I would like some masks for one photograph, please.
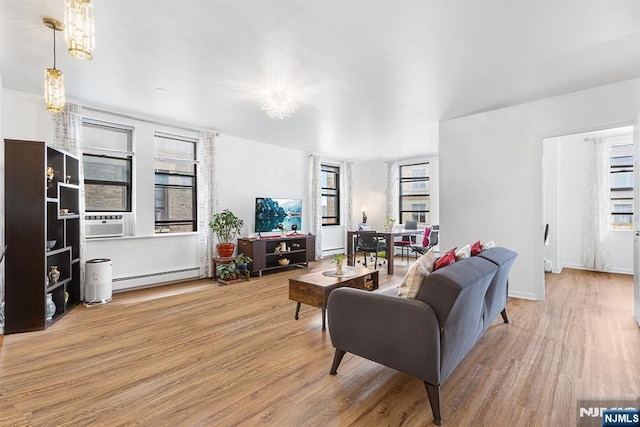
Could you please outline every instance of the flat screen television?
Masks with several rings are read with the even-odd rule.
[[[301,229],[301,222],[302,200],[298,199],[270,198],[265,197],[263,198],[256,198],[255,209],[255,232],[259,233],[266,232],[278,231],[278,224],[282,224],[288,230],[292,230],[292,225],[296,225],[299,232]]]

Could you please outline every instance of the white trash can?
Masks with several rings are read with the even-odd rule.
[[[85,305],[100,304],[108,302],[112,297],[112,261],[109,259],[93,259],[87,261],[85,265],[85,293],[84,297]]]

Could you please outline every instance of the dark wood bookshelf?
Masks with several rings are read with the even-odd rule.
[[[52,324],[80,302],[80,269],[79,250],[80,242],[79,191],[79,160],[68,153],[49,146],[43,142],[4,139],[5,159],[5,240],[7,247],[5,262],[5,333],[25,332],[45,329]],[[50,322],[46,320],[46,294],[50,292],[57,311]],[[61,277],[54,283],[47,284],[47,276],[52,266],[57,266]],[[47,167],[53,167],[54,175],[50,182],[47,177]],[[51,251],[46,249],[46,241],[57,240]],[[69,210],[69,214],[60,214],[63,208]],[[65,292],[69,296],[65,303]]]

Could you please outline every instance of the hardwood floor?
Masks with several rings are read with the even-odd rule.
[[[303,304],[298,322],[294,320],[295,302],[288,300],[288,278],[308,271],[295,269],[223,287],[204,280],[118,294],[106,306],[77,307],[46,331],[5,336],[0,352],[0,426],[130,425],[173,426],[275,425],[280,426],[411,426],[432,425],[432,415],[422,381],[347,353],[336,377],[328,374],[333,354],[329,334],[321,331],[321,310]],[[568,270],[562,274],[547,276],[547,302],[510,299],[508,309],[511,324],[496,322],[442,386],[442,415],[446,426],[576,426],[577,398],[635,398],[640,396],[640,331],[633,317],[632,277]],[[387,276],[383,266],[380,273],[381,287],[400,281],[407,269],[398,259],[394,277]],[[327,261],[313,264],[312,271],[333,268]]]

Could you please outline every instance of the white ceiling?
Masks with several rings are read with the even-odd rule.
[[[67,97],[87,105],[180,122],[225,133],[338,158],[397,158],[437,152],[438,121],[607,84],[640,76],[640,1],[439,0],[95,0],[96,47],[93,61],[79,61],[66,54],[63,34],[58,33],[58,68],[64,71]],[[5,88],[41,94],[44,69],[52,66],[52,32],[41,23],[45,15],[63,21],[63,0],[0,0],[0,71]],[[269,119],[257,104],[267,89],[280,83],[292,87],[301,106],[289,120]]]

